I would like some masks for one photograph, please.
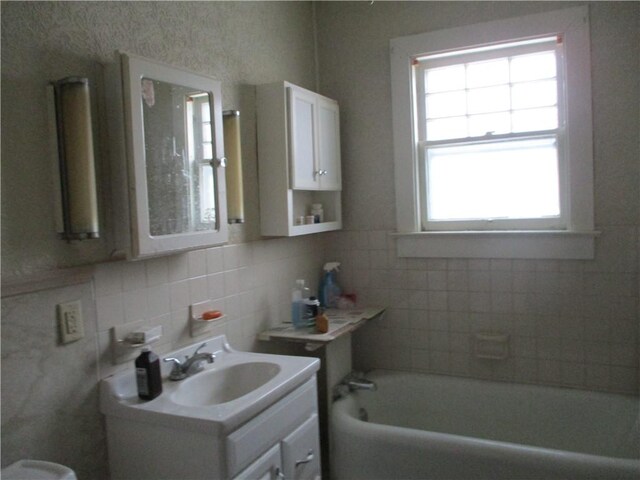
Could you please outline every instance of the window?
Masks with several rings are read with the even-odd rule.
[[[391,41],[392,87],[397,210],[400,254],[408,256],[524,257],[529,258],[593,258],[593,222],[589,39],[586,7],[577,8],[400,38]]]

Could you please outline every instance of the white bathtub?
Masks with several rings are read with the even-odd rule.
[[[376,392],[358,391],[334,402],[331,415],[331,467],[333,480],[378,479],[529,479],[533,480],[562,479],[640,479],[640,456],[639,401],[637,397],[567,389],[494,382],[443,376],[377,370],[366,376],[379,386]],[[359,418],[368,415],[368,422]]]

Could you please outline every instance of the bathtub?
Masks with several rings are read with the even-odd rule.
[[[331,413],[331,458],[332,480],[375,479],[528,479],[532,480],[563,479],[640,479],[640,437],[638,397],[538,386],[493,382],[453,377],[376,370],[366,376],[377,384],[377,391],[356,391],[334,402]]]

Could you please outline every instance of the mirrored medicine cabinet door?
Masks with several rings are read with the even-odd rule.
[[[220,83],[208,77],[128,54],[121,54],[125,113],[127,128],[127,146],[132,246],[132,256],[136,258],[223,243],[227,242],[227,229],[221,97]]]

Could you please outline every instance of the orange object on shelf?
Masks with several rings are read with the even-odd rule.
[[[315,320],[316,324],[316,331],[319,333],[327,333],[329,330],[329,321],[327,316],[323,313],[317,315]]]
[[[205,320],[212,320],[220,317],[224,314],[221,311],[217,310],[210,310],[212,311],[207,311],[202,314],[202,319]]]

